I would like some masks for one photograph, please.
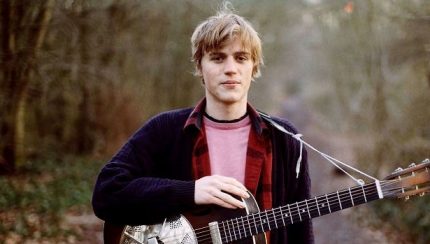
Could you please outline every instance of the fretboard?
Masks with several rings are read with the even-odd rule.
[[[318,196],[313,198],[279,207],[257,213],[247,215],[233,219],[223,221],[218,223],[219,230],[221,235],[222,243],[226,243],[237,240],[282,227],[291,224],[314,218],[335,212],[355,206],[375,200],[379,199],[376,182],[365,185],[346,189],[328,194]]]

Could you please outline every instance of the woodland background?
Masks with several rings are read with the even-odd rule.
[[[125,0],[1,0],[0,8],[0,242],[62,242],[66,243],[85,242],[87,233],[69,219],[82,213],[91,214],[90,197],[96,175],[102,165],[146,119],[162,111],[195,104],[203,94],[199,80],[192,75],[193,66],[190,60],[190,36],[198,23],[217,11],[221,1]],[[262,69],[263,76],[253,84],[250,100],[258,109],[290,118],[300,128],[312,126],[331,133],[346,135],[353,141],[356,166],[372,175],[383,177],[397,167],[430,157],[430,3],[426,0],[301,0],[277,1],[237,0],[232,2],[238,13],[246,17],[262,35],[266,66]],[[410,243],[428,243],[430,239],[430,199],[424,196],[405,203],[401,201],[383,201],[371,205],[372,225],[386,227],[388,234],[399,233]]]

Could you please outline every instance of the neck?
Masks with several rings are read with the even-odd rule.
[[[246,114],[247,110],[247,102],[238,104],[234,103],[235,104],[218,104],[207,101],[205,112],[211,117],[217,120],[224,121],[229,121],[238,119],[242,117]]]

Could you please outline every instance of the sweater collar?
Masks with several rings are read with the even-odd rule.
[[[202,129],[204,112],[206,104],[206,99],[204,98],[200,100],[189,116],[184,126],[184,129],[191,127],[196,127],[198,130]],[[254,108],[248,102],[247,107],[247,111],[250,117],[252,126],[258,134],[262,134],[263,131],[268,129],[267,125],[265,124],[258,111]]]

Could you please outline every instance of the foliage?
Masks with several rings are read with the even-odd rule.
[[[325,48],[321,53],[331,61],[315,65],[325,71],[320,78],[327,83],[325,91],[312,97],[319,111],[323,113],[328,126],[360,135],[365,140],[364,144],[356,148],[356,160],[370,173],[379,177],[384,176],[397,167],[405,167],[412,162],[418,163],[424,159],[430,157],[430,112],[428,104],[430,104],[430,64],[428,47],[430,35],[428,31],[430,24],[428,17],[430,10],[426,1],[416,1],[412,4],[402,1],[335,1],[330,5],[314,10],[313,15],[320,20],[318,29],[321,30],[321,39]],[[396,201],[385,201],[372,205],[378,218],[377,224],[386,223],[403,234],[410,237],[414,243],[427,243],[430,239],[430,221],[427,215],[429,202],[428,197],[403,203]]]
[[[9,178],[0,178],[1,236],[10,231],[24,236],[65,234],[63,229],[51,223],[60,223],[62,214],[70,208],[85,211],[89,210],[90,180],[94,178],[96,164],[55,160],[65,154],[102,157],[113,154],[127,137],[149,117],[163,110],[192,105],[202,96],[202,90],[198,78],[192,76],[193,65],[190,61],[190,35],[196,25],[217,10],[221,1],[186,0],[182,1],[82,0],[57,0],[48,13],[52,14],[48,25],[39,25],[33,21],[43,3],[51,1],[4,1],[0,7],[3,14],[7,2],[19,10],[12,13],[27,13],[21,20],[11,19],[15,35],[5,35],[9,25],[1,19],[1,85],[6,79],[5,67],[15,67],[17,72],[26,69],[25,110],[18,115],[26,124],[20,124],[18,148],[23,148],[22,162],[17,173]],[[427,0],[404,1],[352,0],[320,1],[316,0],[270,1],[252,1],[232,0],[234,7],[255,25],[262,37],[266,66],[263,70],[263,78],[255,82],[251,91],[251,101],[263,110],[277,111],[279,102],[294,95],[313,105],[312,112],[317,114],[317,123],[333,129],[359,134],[366,140],[363,147],[357,148],[357,160],[372,173],[379,176],[386,175],[390,169],[429,157],[430,139],[430,106],[429,19],[430,10]],[[421,214],[426,208],[427,199],[405,203],[383,202],[373,205],[382,222],[389,222],[404,227],[401,231],[408,232],[422,242],[428,242],[429,218]],[[38,39],[36,55],[26,62],[21,54],[35,46],[27,30],[40,28],[44,30],[42,39]],[[6,37],[18,40],[15,66],[7,66]],[[12,103],[11,89],[15,83],[11,78],[9,89],[0,89],[0,106]],[[0,123],[12,114],[5,110],[1,110]],[[41,233],[35,234],[34,225],[41,225]],[[0,133],[10,132],[9,128],[2,126]],[[4,160],[0,155],[0,167]]]
[[[19,158],[38,158],[66,153],[101,155],[112,154],[134,130],[141,125],[144,120],[163,110],[194,105],[202,95],[201,85],[198,79],[192,75],[194,67],[190,60],[191,54],[190,37],[196,25],[214,12],[219,6],[221,1],[210,3],[192,0],[182,1],[80,1],[64,1],[56,1],[48,29],[30,80],[25,102],[27,105],[22,117],[26,124],[19,145],[24,149]],[[238,7],[243,6],[242,14],[260,25],[261,33],[271,40],[266,54],[269,59],[275,51],[278,32],[265,27],[272,26],[268,17],[250,5],[237,1]],[[255,1],[259,8],[282,18],[281,2],[268,5]],[[0,90],[0,97],[10,101],[9,95]],[[22,26],[33,26],[23,20]],[[26,42],[19,44],[25,49]],[[265,90],[263,86],[257,90]],[[18,36],[24,34],[17,32]]]
[[[64,218],[65,214],[71,211],[80,213],[91,212],[90,204],[93,186],[98,171],[101,166],[101,162],[96,162],[83,159],[78,160],[52,161],[39,161],[27,162],[19,168],[21,173],[10,177],[0,177],[0,243],[14,235],[20,236],[20,238],[39,241],[51,238],[66,238],[72,235],[76,235],[70,227],[64,226]]]
[[[390,201],[376,202],[373,206],[372,214],[378,217],[379,221],[372,221],[375,226],[387,226],[389,222],[389,228],[399,233],[402,233],[414,243],[420,244],[429,243],[430,239],[428,232],[430,224],[430,219],[427,213],[430,211],[430,201],[428,197],[416,198],[411,198],[411,200],[402,202],[396,201]]]

